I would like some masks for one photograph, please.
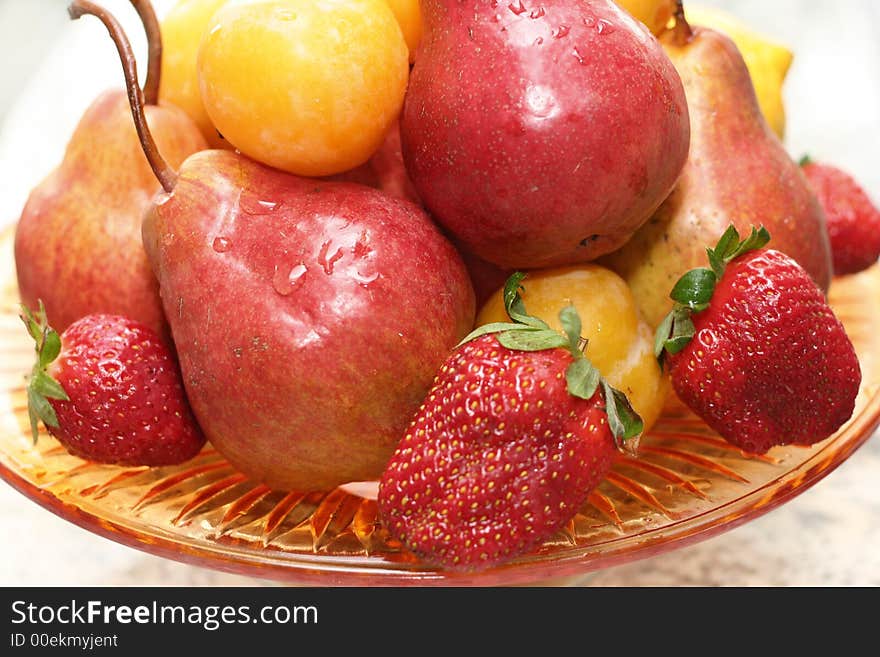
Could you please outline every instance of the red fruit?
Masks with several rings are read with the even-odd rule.
[[[185,396],[176,357],[154,330],[139,322],[119,316],[94,314],[72,323],[61,336],[59,345],[57,333],[47,326],[42,310],[36,319],[27,310],[23,317],[37,343],[38,360],[29,387],[29,407],[35,439],[37,416],[70,453],[96,462],[135,466],[153,466],[177,464],[196,456],[206,440],[192,414]]]
[[[588,360],[563,347],[528,352],[502,346],[504,334],[480,336],[458,348],[444,364],[433,386],[380,480],[378,501],[380,513],[391,535],[428,561],[452,570],[474,570],[498,565],[528,551],[557,532],[578,512],[592,489],[602,481],[611,466],[616,445],[605,401],[610,394],[615,404],[626,399],[606,384],[598,385],[598,374],[583,399],[570,392],[573,366],[577,361],[589,368]],[[636,415],[637,426],[627,431],[629,436],[642,430]],[[623,408],[614,407],[614,418]]]
[[[876,263],[880,254],[880,210],[874,205],[866,192],[851,175],[834,166],[815,162],[805,159],[802,164],[804,172],[825,212],[832,251],[834,274],[841,275],[857,273]]]
[[[762,249],[739,253],[721,265],[722,275],[708,285],[711,297],[700,311],[701,299],[693,298],[698,310],[690,315],[694,329],[686,336],[682,290],[700,285],[676,286],[673,296],[679,303],[673,338],[666,342],[671,380],[679,398],[724,438],[750,453],[764,453],[777,444],[811,445],[830,436],[852,416],[861,378],[860,367],[852,344],[822,293],[805,270],[790,257],[778,251]],[[694,270],[703,274],[690,278],[690,282],[715,276],[711,270]]]

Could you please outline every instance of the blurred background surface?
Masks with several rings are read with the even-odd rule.
[[[874,437],[844,464],[816,486],[770,514],[713,539],[668,554],[595,573],[571,583],[576,585],[677,586],[877,586],[880,581],[880,494],[880,438]],[[786,145],[796,158],[806,153],[849,169],[880,202],[880,2],[869,0],[700,0],[699,5],[720,7],[794,50],[795,60],[784,89],[788,119]],[[0,76],[0,228],[15,222],[29,192],[61,159],[66,141],[83,111],[103,88],[121,86],[118,58],[101,25],[96,20],[68,21],[65,0],[0,0],[0,47],[4,64]],[[0,482],[0,519],[6,538],[0,545],[0,585],[219,585],[272,584],[263,581],[207,570],[147,555],[91,534],[54,516]],[[140,58],[145,58],[145,44],[134,13],[126,0],[103,1],[122,21]],[[160,15],[174,2],[153,0]]]

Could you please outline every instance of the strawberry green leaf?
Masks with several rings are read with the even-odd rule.
[[[683,275],[676,284],[670,295],[672,299],[681,304],[692,308],[697,305],[705,304],[710,301],[718,280],[714,271],[703,268],[692,270]]]
[[[640,436],[644,429],[644,422],[637,412],[633,409],[625,394],[611,386],[608,382],[603,379],[602,383],[609,426],[613,434],[618,440],[623,441]]]
[[[44,305],[41,300],[36,314],[26,306],[22,306],[21,318],[35,343],[36,360],[27,387],[28,413],[33,439],[35,443],[38,437],[37,422],[42,421],[47,427],[58,427],[58,419],[49,399],[68,400],[68,395],[60,384],[48,374],[47,368],[60,354],[62,346],[61,338],[55,330],[49,326]]]
[[[762,226],[759,228],[753,228],[750,234],[746,239],[742,240],[736,248],[727,255],[725,259],[728,263],[747,252],[763,248],[771,239],[769,232]]]
[[[667,340],[664,345],[666,351],[671,354],[676,354],[680,352],[688,345],[692,338],[688,336],[678,336]]]
[[[694,336],[696,331],[695,326],[691,317],[693,310],[677,303],[672,311],[666,316],[659,326],[655,334],[654,352],[662,368],[664,351],[674,355],[684,349]],[[697,306],[695,310],[703,310],[703,306]]]
[[[30,393],[28,393],[28,397],[29,401],[27,407],[32,437],[33,444],[36,445],[38,441],[38,428],[39,418],[37,414],[35,405],[30,402]]]
[[[667,351],[673,354],[678,353],[686,347],[696,333],[695,326],[691,317],[691,313],[689,309],[685,307],[677,306],[672,313],[673,319],[671,335],[667,340],[664,346]]]
[[[485,335],[493,333],[498,333],[504,331],[529,330],[535,330],[526,325],[503,322],[497,322],[484,325],[477,328],[460,341],[457,347],[467,343]]]
[[[29,410],[29,416],[33,413],[46,425],[53,428],[59,426],[57,416],[54,409],[48,399],[29,386],[27,391]],[[36,427],[32,425],[32,433],[35,442],[37,438]]]
[[[721,257],[716,250],[711,249],[707,249],[707,253],[711,269],[719,281],[723,275],[726,265],[722,255]]]
[[[541,329],[549,329],[549,326],[542,320],[527,313],[524,303],[520,294],[522,280],[527,276],[524,272],[516,272],[507,279],[505,284],[503,294],[505,309],[510,319],[515,322]]]
[[[654,341],[654,354],[656,358],[661,359],[662,366],[662,355],[667,341],[670,337],[674,319],[674,311],[670,311],[664,318],[656,330]]]
[[[525,308],[519,292],[522,287],[521,283],[527,275],[525,272],[517,271],[510,275],[504,284],[503,297],[505,307],[509,312],[512,311],[525,314]]]
[[[42,327],[35,317],[31,309],[22,303],[20,317],[24,323],[27,329],[29,334],[37,344],[37,349],[42,338]]]
[[[725,231],[719,239],[715,247],[707,249],[708,252],[713,253],[723,262],[737,247],[740,242],[740,236],[738,231],[732,223]]]
[[[517,351],[541,351],[556,348],[568,348],[568,340],[560,334],[550,329],[536,329],[524,330],[520,329],[507,331],[497,334],[497,339],[502,346]]]
[[[711,269],[719,280],[722,277],[727,264],[730,260],[731,254],[737,249],[740,242],[740,234],[732,223],[725,231],[719,239],[715,247],[706,249]]]
[[[730,225],[721,237],[715,247],[707,249],[707,253],[711,268],[718,278],[722,277],[727,264],[744,253],[761,248],[769,242],[770,238],[769,232],[763,227],[757,228],[753,227],[749,235],[745,239],[741,239],[739,233],[734,226]]]
[[[39,353],[39,364],[41,368],[45,368],[57,358],[61,349],[61,342],[60,337],[55,330],[48,326],[44,328],[42,343]]]
[[[600,373],[585,356],[575,359],[568,367],[566,371],[567,390],[572,396],[587,400],[591,399],[594,395],[597,389],[601,379]]]
[[[560,311],[559,316],[560,322],[569,340],[569,348],[572,354],[576,359],[580,357],[582,353],[581,346],[581,340],[582,322],[574,306],[567,306]]]
[[[68,401],[69,398],[63,387],[44,370],[38,370],[34,375],[29,385],[37,393],[42,396],[48,398]]]
[[[806,155],[802,156],[798,163],[800,167],[804,167],[809,165],[813,163],[813,160],[809,154],[804,154]]]

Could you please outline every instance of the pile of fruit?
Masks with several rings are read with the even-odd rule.
[[[779,90],[792,56],[721,15],[689,12],[675,0],[248,0],[183,0],[159,23],[148,0],[131,0],[149,36],[149,62],[143,88],[127,38],[112,15],[88,0],[73,0],[70,16],[94,15],[106,25],[122,59],[126,87],[101,94],[81,119],[59,167],[31,193],[16,229],[15,251],[22,317],[37,349],[27,397],[35,441],[40,421],[70,452],[97,462],[145,466],[178,464],[196,455],[207,441],[251,480],[282,490],[327,490],[350,482],[377,481],[380,519],[391,535],[428,563],[457,571],[489,568],[528,552],[568,523],[609,470],[619,449],[638,456],[638,437],[653,425],[673,393],[725,439],[749,453],[763,453],[780,444],[810,445],[829,437],[851,418],[862,375],[853,346],[825,300],[832,278],[869,268],[880,256],[880,214],[852,177],[827,164],[793,161],[780,140],[785,125]]]

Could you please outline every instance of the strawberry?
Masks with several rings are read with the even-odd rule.
[[[876,263],[880,254],[880,210],[874,205],[866,192],[850,174],[832,165],[814,162],[806,157],[801,160],[802,169],[825,212],[832,253],[834,274],[841,275],[857,273]]]
[[[381,516],[391,535],[425,560],[451,570],[471,571],[501,564],[536,547],[570,521],[609,470],[618,442],[641,433],[642,424],[623,394],[609,386],[587,360],[579,343],[580,319],[572,306],[560,314],[567,336],[551,330],[545,322],[526,314],[518,289],[524,275],[516,273],[506,283],[505,300],[512,323],[492,324],[476,330],[447,358],[423,404],[389,462],[380,480],[378,502]]]
[[[28,405],[33,438],[36,443],[38,420],[42,420],[51,434],[72,454],[96,462],[134,466],[152,466],[176,464],[193,458],[206,441],[194,418],[185,395],[175,355],[154,331],[142,323],[119,316],[96,314],[87,316],[71,324],[60,337],[48,324],[42,304],[36,315],[24,307],[22,318],[36,343],[37,360],[28,385]]]
[[[780,444],[811,445],[830,436],[851,417],[861,380],[860,366],[852,344],[822,293],[803,268],[790,257],[778,251],[763,248],[770,236],[762,227],[743,241],[731,226],[714,249],[708,250],[711,269],[696,269],[685,274],[673,289],[674,308],[658,329],[655,352],[668,363],[672,384],[680,399],[725,439],[749,453],[763,453]]]

